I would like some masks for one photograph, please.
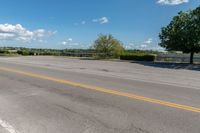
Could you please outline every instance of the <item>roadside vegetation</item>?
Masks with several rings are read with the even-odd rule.
[[[65,49],[61,50],[57,49],[44,49],[28,48],[10,47],[4,47],[0,48],[0,56],[14,55],[19,56],[63,56],[82,57],[92,57],[98,59],[117,59],[128,60],[126,59],[134,60],[133,56],[140,56],[142,59],[142,56],[146,56],[144,58],[149,55],[149,56],[153,57],[162,52],[157,51],[147,50],[128,50],[124,49],[122,44],[116,44],[115,43],[113,47],[102,47],[100,42],[96,43],[89,49]],[[100,45],[100,46],[96,46],[96,45]],[[115,44],[116,46],[118,47],[115,47]],[[100,49],[103,48],[105,49]]]
[[[142,61],[155,61],[156,57],[156,55],[152,54],[138,53],[125,53],[121,55],[120,58],[122,60],[127,60]]]
[[[93,54],[95,54],[95,51],[91,49],[43,49],[31,48],[15,47],[1,47],[0,50],[0,55],[14,55],[31,56],[74,56],[83,57],[81,56],[86,57],[92,57]]]
[[[200,51],[200,7],[196,8],[196,9],[185,12],[179,12],[177,16],[176,15],[170,23],[170,24],[165,27],[163,27],[161,32],[159,36],[161,41],[160,46],[166,48],[167,51],[180,51],[184,53],[190,53],[190,64],[193,64],[193,58],[195,53],[199,53]]]
[[[97,59],[119,59],[123,60],[146,61],[151,61],[160,60],[166,62],[176,62],[178,59],[178,62],[184,62],[184,63],[190,59],[190,64],[194,64],[194,57],[196,60],[200,60],[200,56],[194,56],[200,52],[200,7],[197,7],[196,9],[185,12],[179,12],[178,15],[173,18],[169,25],[162,28],[159,35],[160,41],[159,45],[164,48],[169,52],[163,52],[148,50],[125,49],[123,43],[110,34],[106,35],[102,34],[99,35],[90,48],[86,49],[42,49],[30,48],[4,47],[0,48],[0,56],[8,56],[12,55],[13,56],[17,55],[28,56],[38,56],[42,55],[43,56],[47,55],[54,56],[62,56],[85,57],[89,57]],[[190,54],[190,58],[186,55],[184,53]]]
[[[63,56],[82,57],[89,57],[97,59],[116,59],[127,60],[146,61],[154,61],[155,59],[155,55],[160,52],[156,51],[148,50],[126,50],[123,45],[118,39],[114,38],[111,34],[107,35],[100,34],[93,44],[89,49],[65,49],[61,50],[57,49],[44,49],[28,48],[8,47],[4,47],[0,48],[0,55],[12,55],[31,56]]]
[[[118,58],[123,54],[125,49],[124,49],[123,45],[120,41],[116,39],[110,34],[109,35],[105,35],[101,34],[94,43],[92,47],[92,49],[94,49],[97,54],[96,53],[97,58],[103,59],[114,58]]]

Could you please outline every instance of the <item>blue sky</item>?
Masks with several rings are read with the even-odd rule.
[[[34,47],[35,48],[56,48],[60,49],[65,48],[88,48],[100,33],[105,34],[112,34],[117,38],[122,41],[127,48],[148,49],[160,49],[157,45],[159,41],[158,35],[162,27],[169,23],[172,17],[182,10],[185,11],[192,9],[200,5],[200,0],[1,0],[0,9],[0,46]]]

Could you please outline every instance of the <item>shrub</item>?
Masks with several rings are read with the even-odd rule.
[[[126,53],[120,56],[121,61],[122,60],[127,60],[142,61],[155,61],[156,55],[149,54],[137,53]]]
[[[3,54],[7,54],[10,53],[6,50],[0,50],[0,53]]]

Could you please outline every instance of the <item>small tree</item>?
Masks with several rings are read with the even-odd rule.
[[[193,60],[194,54],[200,52],[200,7],[199,7],[194,10],[193,10],[186,12],[179,12],[179,14],[173,18],[173,19],[169,25],[165,27],[163,27],[161,32],[159,36],[161,40],[160,46],[166,48],[166,50],[171,51],[181,51],[184,53],[190,53],[190,63],[193,64]]]
[[[98,54],[98,57],[103,58],[118,58],[124,51],[123,45],[122,44],[119,40],[115,39],[112,35],[105,35],[101,34],[94,43],[92,47],[92,49],[93,47]]]

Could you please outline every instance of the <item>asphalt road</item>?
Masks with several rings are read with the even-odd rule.
[[[160,68],[155,68],[127,62],[119,62],[97,61],[50,57],[16,57],[12,58],[0,58],[0,133],[200,133],[200,86],[199,82],[200,72],[187,70],[176,70]]]

